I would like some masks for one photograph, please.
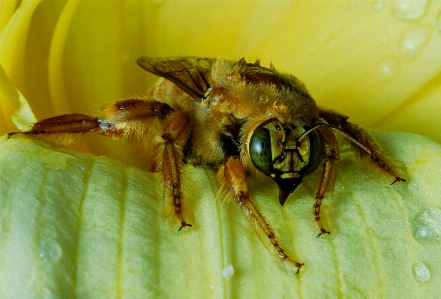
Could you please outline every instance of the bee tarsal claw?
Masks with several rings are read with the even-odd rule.
[[[389,185],[392,185],[396,183],[397,182],[402,182],[400,181],[405,182],[406,182],[406,179],[401,178],[399,177],[395,177],[395,180]]]
[[[315,237],[319,237],[324,234],[330,234],[330,232],[325,230],[326,229],[322,229],[322,231]]]
[[[192,224],[186,223],[185,221],[181,221],[181,225],[179,229],[177,230],[180,231],[185,227],[192,227]]]
[[[296,274],[299,274],[300,268],[304,266],[304,263],[299,263],[297,266],[297,270]]]

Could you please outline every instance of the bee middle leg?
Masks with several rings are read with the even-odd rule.
[[[182,212],[182,191],[181,193],[182,180],[181,176],[183,163],[183,150],[190,136],[191,130],[189,120],[185,113],[181,111],[176,111],[164,103],[152,100],[128,100],[118,102],[104,107],[102,110],[104,117],[100,120],[100,127],[104,132],[100,133],[109,136],[138,136],[142,138],[144,134],[143,132],[148,130],[152,120],[160,119],[162,131],[158,132],[161,135],[155,137],[157,160],[157,171],[161,171],[163,177],[164,189],[164,197],[172,200],[175,214],[181,222],[180,230],[185,227],[189,227],[192,225],[185,221]]]
[[[162,173],[164,185],[164,195],[168,198],[173,198],[174,211],[181,223],[179,230],[185,227],[191,227],[192,225],[186,222],[183,216],[182,211],[181,198],[182,200],[181,185],[181,175],[183,163],[183,149],[189,138],[191,131],[188,119],[184,112],[179,111],[175,111],[168,116],[164,124],[160,142],[159,143],[160,148],[159,153],[163,156],[158,158],[158,168]]]
[[[218,171],[217,175],[217,179],[220,186],[224,182],[230,190],[234,201],[242,210],[259,238],[266,248],[271,252],[274,250],[281,259],[291,265],[295,266],[297,269],[297,274],[304,264],[296,261],[290,258],[278,242],[274,233],[268,224],[250,199],[248,182],[246,176],[245,170],[241,161],[236,157],[231,156],[227,158]]]

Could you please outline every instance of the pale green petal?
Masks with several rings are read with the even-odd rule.
[[[323,220],[332,235],[317,237],[318,229],[311,215],[312,199],[320,170],[309,176],[281,208],[277,201],[277,187],[264,185],[256,179],[251,179],[252,197],[278,235],[281,243],[292,256],[305,263],[298,276],[290,272],[262,246],[237,205],[214,200],[217,190],[214,171],[205,167],[185,166],[184,207],[188,218],[194,226],[177,233],[179,224],[163,201],[160,175],[125,167],[118,161],[60,149],[19,136],[1,142],[0,163],[0,203],[2,214],[0,229],[0,287],[3,298],[55,297],[102,298],[144,298],[148,297],[179,298],[320,298],[340,296],[350,298],[433,298],[437,296],[441,282],[439,271],[441,260],[441,232],[440,177],[441,146],[417,135],[374,133],[388,154],[406,165],[408,182],[390,185],[391,179],[373,168],[366,168],[350,154],[345,154],[337,166],[337,179],[333,199],[323,203]],[[222,270],[230,265],[235,269],[231,278],[222,277]]]

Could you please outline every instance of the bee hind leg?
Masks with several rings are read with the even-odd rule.
[[[8,138],[17,134],[32,135],[38,137],[43,137],[48,141],[60,145],[68,145],[74,140],[74,136],[88,132],[101,132],[99,120],[95,117],[81,114],[69,114],[67,115],[62,115],[42,120],[42,121],[35,123],[29,131],[23,132],[14,132],[8,133]]]
[[[133,99],[129,99],[113,103],[105,106],[100,109],[100,115],[97,117],[80,114],[69,114],[61,115],[42,120],[34,124],[30,130],[25,132],[14,132],[8,133],[8,137],[17,134],[34,135],[32,136],[41,137],[50,142],[60,145],[68,146],[77,136],[86,133],[91,132],[110,137],[119,138],[133,134],[140,122],[146,123],[155,118],[166,118],[173,110],[167,104],[155,101],[150,101]]]

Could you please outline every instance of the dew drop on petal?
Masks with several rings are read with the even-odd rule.
[[[412,225],[412,233],[415,239],[421,243],[437,243],[441,241],[441,210],[437,208],[429,208],[417,214],[417,215],[414,219]]]
[[[381,81],[386,81],[391,79],[399,72],[401,65],[400,60],[396,57],[392,55],[390,55],[379,61],[375,66],[375,71],[377,78]]]
[[[419,54],[426,44],[429,38],[431,31],[431,27],[428,25],[416,25],[409,28],[403,35],[399,43],[400,52],[403,57],[408,60],[415,58]]]
[[[231,264],[229,265],[222,270],[222,276],[225,278],[229,278],[233,276],[234,272],[234,268]]]
[[[400,20],[407,21],[411,21],[416,20],[424,16],[426,9],[428,0],[395,0],[392,4],[392,13],[394,17]]]
[[[413,269],[413,274],[415,278],[416,281],[421,282],[425,282],[429,280],[431,275],[429,270],[424,263],[420,262],[418,262],[414,264]]]
[[[44,239],[40,242],[39,249],[39,254],[40,258],[44,259],[45,261],[54,263],[58,261],[60,258],[62,254],[62,250],[59,244],[55,241],[51,239]]]

